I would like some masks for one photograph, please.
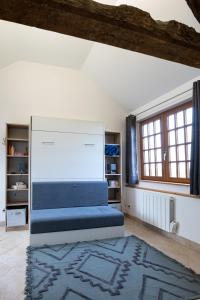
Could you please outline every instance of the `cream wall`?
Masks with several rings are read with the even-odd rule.
[[[69,69],[24,62],[22,61],[14,64],[0,71],[0,141],[0,198],[0,221],[4,221],[4,215],[2,211],[4,207],[5,203],[5,147],[2,143],[5,133],[6,123],[29,123],[31,115],[60,117],[104,122],[106,129],[117,131],[122,131],[124,126],[125,112],[120,105],[115,102],[101,91],[95,83],[87,78],[82,72]]]
[[[200,211],[200,198],[191,198],[189,195],[189,185],[181,185],[160,183],[144,181],[140,181],[138,187],[168,191],[170,196],[170,192],[181,193],[188,195],[187,197],[172,195],[176,200],[176,220],[179,224],[177,235],[184,237],[200,244],[200,235],[199,231],[200,225],[200,219],[199,215]],[[180,86],[166,94],[154,100],[132,112],[132,114],[136,115],[138,121],[140,121],[167,109],[170,107],[191,99],[192,97],[192,90],[193,82],[200,79],[200,77],[197,77],[192,80]],[[126,211],[132,215],[135,215],[136,199],[142,198],[142,191],[136,188],[126,187],[125,190],[125,203],[124,203]]]

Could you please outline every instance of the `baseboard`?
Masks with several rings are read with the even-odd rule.
[[[199,244],[195,242],[185,238],[173,233],[169,233],[163,230],[152,225],[147,223],[136,217],[128,214],[129,213],[125,213],[125,216],[138,222],[149,228],[150,228],[155,231],[158,232],[164,236],[165,236],[178,242],[184,246],[189,247],[187,248],[194,249],[196,251],[200,251],[200,244]]]
[[[97,228],[87,229],[77,230],[58,232],[45,233],[37,234],[30,234],[30,245],[34,247],[37,246],[48,245],[52,245],[79,242],[96,240],[113,238],[122,237],[124,236],[125,229],[124,226],[114,226],[112,227],[107,227]]]

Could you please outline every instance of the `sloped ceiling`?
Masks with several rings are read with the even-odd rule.
[[[1,46],[0,55],[0,68],[5,67],[17,61],[22,60],[63,67],[78,69],[82,71],[93,80],[106,92],[114,99],[120,103],[127,111],[131,111],[139,106],[143,105],[195,77],[200,75],[200,70],[137,53],[76,38],[55,33],[8,22],[0,21],[0,42]],[[105,4],[116,5],[123,3],[136,6],[151,13],[153,18],[163,20],[175,19],[193,27],[200,32],[200,25],[196,20],[184,0],[175,1],[173,0],[122,0],[118,1],[112,0],[97,0]]]
[[[6,67],[10,64],[20,60],[25,60],[33,62],[71,68],[80,69],[84,63],[91,50],[94,43],[89,41],[84,40],[69,36],[67,36],[53,32],[47,31],[10,22],[0,21],[0,43],[1,47],[0,52],[0,68]]]

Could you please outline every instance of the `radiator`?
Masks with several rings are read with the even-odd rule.
[[[144,222],[148,223],[168,232],[171,232],[170,225],[174,220],[175,222],[175,199],[166,194],[156,193],[143,191],[139,191],[141,196],[139,200],[138,198],[136,202],[137,203],[135,209],[136,207],[135,215],[139,218],[143,220]]]

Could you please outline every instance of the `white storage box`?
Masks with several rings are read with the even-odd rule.
[[[23,209],[11,209],[7,210],[7,227],[23,226],[26,225],[26,208],[21,208]]]

